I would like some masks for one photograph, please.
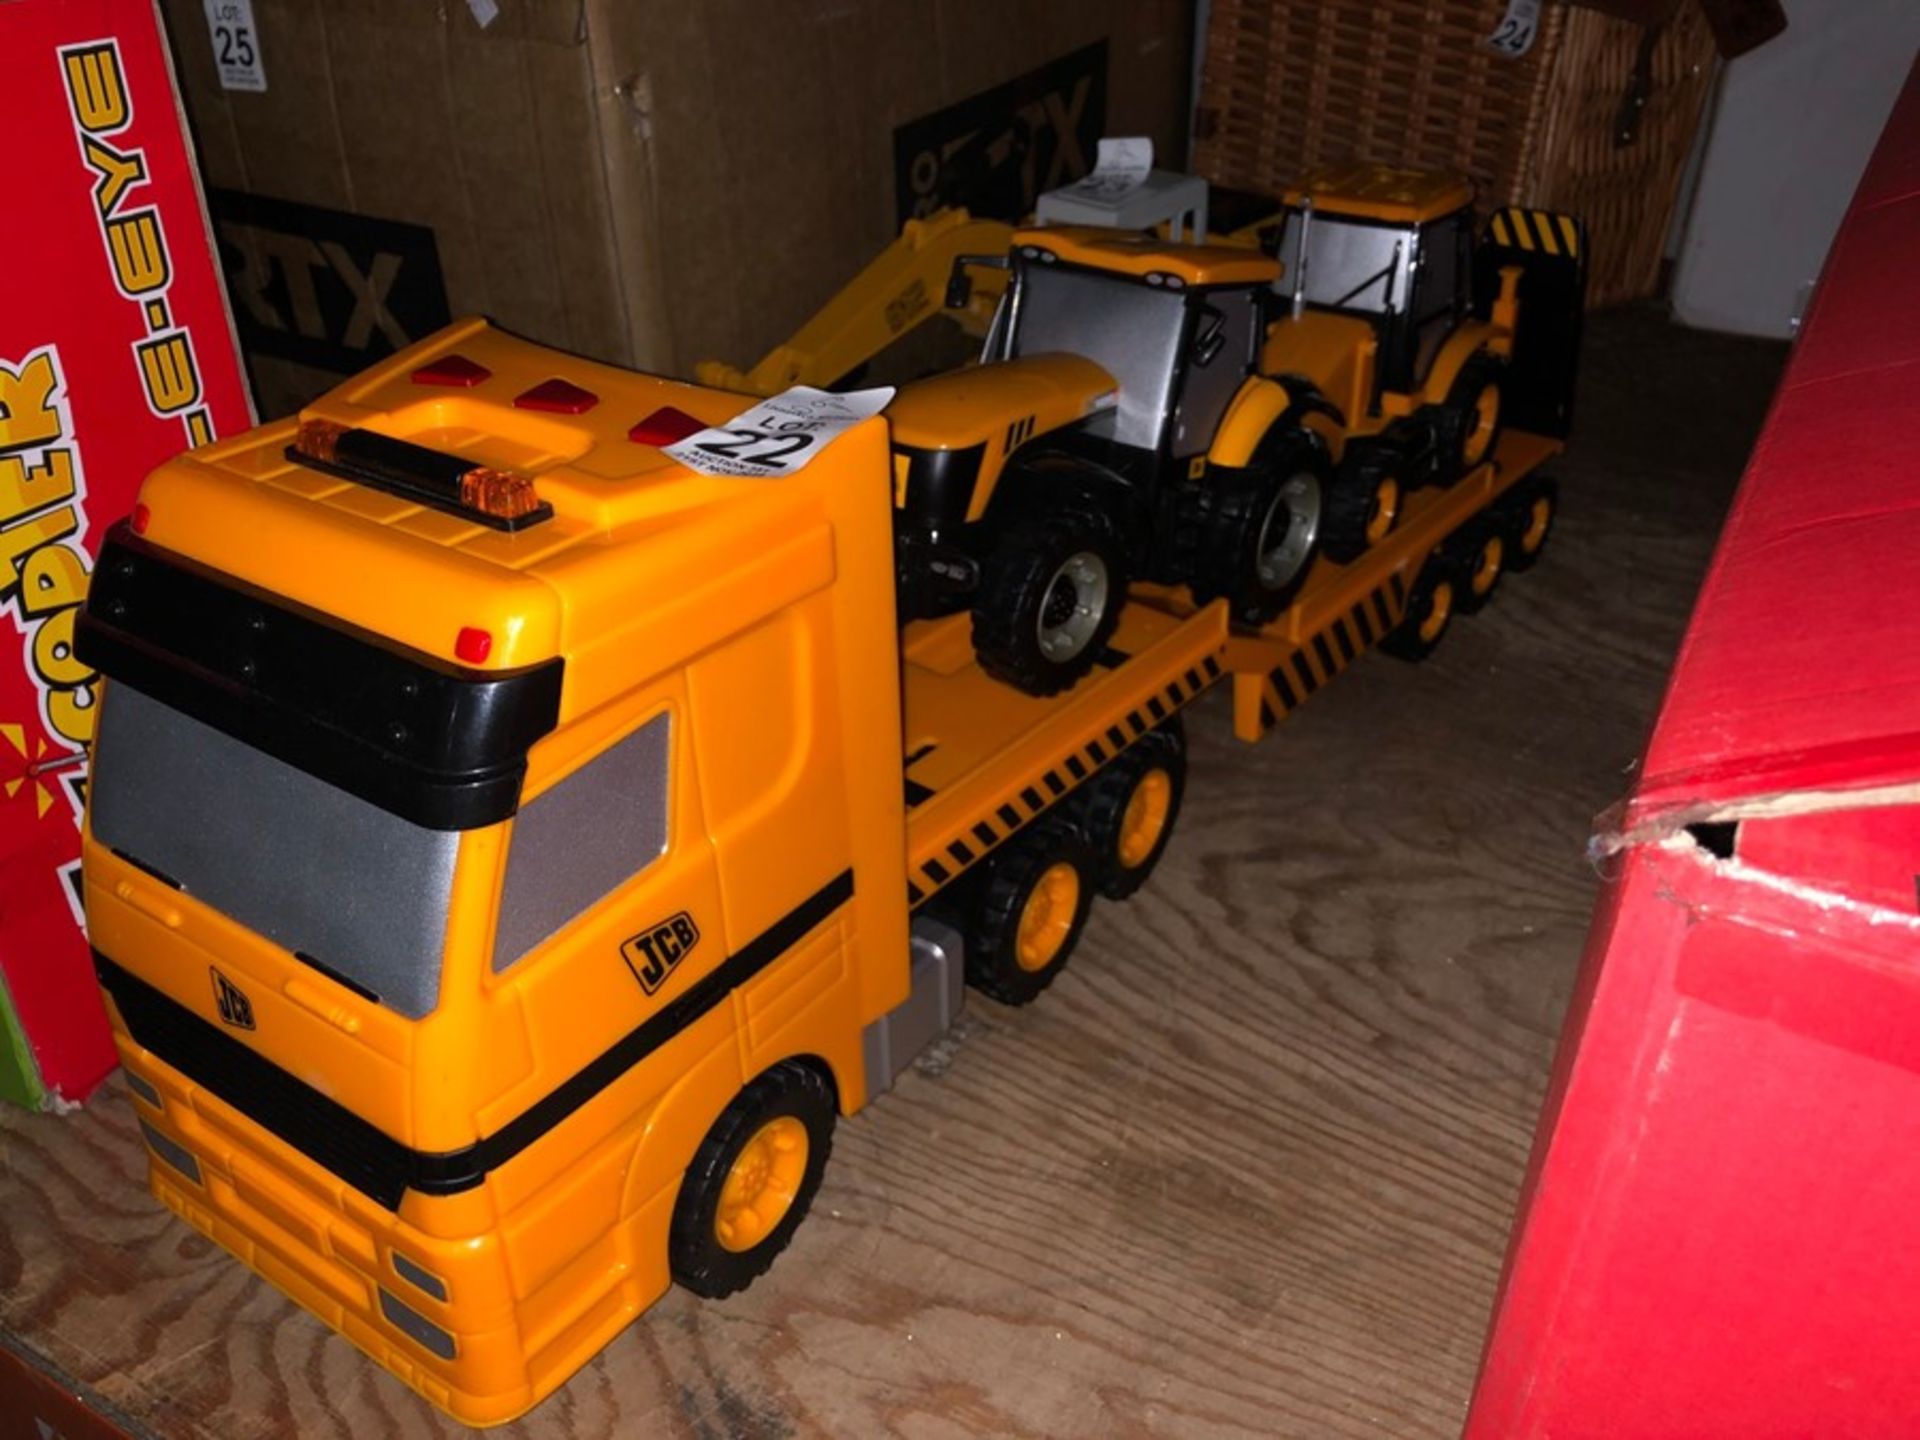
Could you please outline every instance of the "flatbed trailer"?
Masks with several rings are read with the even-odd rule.
[[[1027,696],[985,674],[974,658],[965,614],[911,623],[903,636],[904,756],[908,901],[919,928],[921,963],[936,947],[942,953],[934,969],[917,968],[905,1039],[870,1040],[869,1059],[891,1079],[959,1008],[963,941],[928,926],[948,897],[1014,838],[1074,803],[1084,785],[1141,739],[1178,722],[1180,715],[1218,683],[1231,686],[1234,734],[1255,743],[1405,621],[1424,575],[1452,542],[1523,486],[1540,484],[1540,471],[1564,449],[1561,441],[1510,428],[1489,460],[1451,488],[1417,491],[1398,530],[1360,558],[1343,566],[1321,558],[1296,604],[1257,633],[1230,626],[1224,601],[1195,608],[1183,590],[1147,585],[1135,587],[1107,653],[1093,672],[1067,692],[1048,697]],[[1544,544],[1554,496],[1546,489],[1546,506],[1523,564]],[[1453,582],[1470,589],[1474,578],[1466,555]],[[943,987],[937,1007],[922,999],[927,985]],[[1487,585],[1498,582],[1501,556]]]

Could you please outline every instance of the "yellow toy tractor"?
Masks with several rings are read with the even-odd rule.
[[[1271,245],[1177,245],[1147,234],[1075,226],[1016,230],[1009,255],[957,257],[947,304],[968,306],[974,268],[1008,270],[980,365],[903,387],[888,412],[893,427],[899,585],[903,620],[971,610],[974,648],[987,671],[1031,694],[1066,687],[1101,659],[1131,581],[1189,586],[1198,604],[1224,596],[1237,622],[1258,627],[1284,611],[1320,556],[1344,564],[1390,533],[1409,489],[1452,482],[1488,460],[1509,410],[1523,289],[1551,318],[1532,340],[1523,399],[1531,429],[1564,435],[1583,282],[1580,227],[1567,216],[1518,213],[1554,245],[1475,244],[1468,185],[1450,177],[1367,168],[1318,177],[1291,194],[1271,221],[1240,233]]]

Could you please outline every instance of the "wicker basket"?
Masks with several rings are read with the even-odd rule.
[[[1195,132],[1195,169],[1216,183],[1274,194],[1309,168],[1355,161],[1456,169],[1473,178],[1480,206],[1534,205],[1581,214],[1590,231],[1589,304],[1607,304],[1651,295],[1659,285],[1666,232],[1714,67],[1712,37],[1696,5],[1684,3],[1660,33],[1652,51],[1652,86],[1632,144],[1615,145],[1616,120],[1639,55],[1642,27],[1589,10],[1549,4],[1533,48],[1516,61],[1481,45],[1505,9],[1497,0],[1212,0]]]

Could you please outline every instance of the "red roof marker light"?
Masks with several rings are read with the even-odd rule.
[[[133,507],[130,517],[130,527],[135,535],[144,535],[149,527],[151,516],[149,507],[143,503],[136,503]]]
[[[458,354],[450,354],[441,357],[413,371],[411,377],[413,384],[456,388],[471,388],[491,377],[492,372],[485,367]]]
[[[628,438],[633,443],[664,447],[678,442],[706,428],[706,423],[672,406],[664,406],[655,410],[630,428]]]
[[[569,414],[583,413],[597,405],[599,396],[562,379],[552,378],[518,395],[514,401],[515,408]]]

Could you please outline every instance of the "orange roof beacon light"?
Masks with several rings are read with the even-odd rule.
[[[460,503],[464,508],[502,520],[522,520],[532,516],[542,508],[531,477],[516,472],[499,470],[487,467],[473,467],[460,475]]]
[[[1159,255],[1112,284],[1073,260],[1045,266],[1058,290],[1014,276],[1016,354],[900,393],[901,413],[855,422],[776,480],[698,474],[658,447],[677,433],[738,418],[742,397],[615,370],[462,321],[340,387],[297,429],[273,424],[171,460],[142,489],[163,523],[107,535],[75,633],[78,655],[105,675],[82,838],[88,933],[159,1199],[448,1414],[475,1426],[511,1421],[555,1391],[674,1283],[713,1299],[747,1286],[782,1254],[820,1185],[838,1118],[865,1107],[959,1014],[963,982],[1008,1005],[1035,1000],[1064,969],[1095,901],[1118,901],[1148,881],[1180,815],[1186,706],[1224,682],[1237,735],[1253,741],[1369,648],[1424,655],[1491,534],[1509,556],[1546,537],[1555,492],[1534,473],[1560,441],[1512,425],[1468,475],[1397,499],[1398,524],[1346,565],[1316,555],[1266,622],[1171,584],[1127,586],[1122,564],[1039,509],[1020,519],[1059,548],[1052,570],[1023,572],[1047,596],[1034,637],[1054,650],[1098,649],[1094,670],[1039,697],[1015,697],[979,662],[966,613],[902,621],[895,487],[964,525],[970,491],[1028,436],[1091,421],[1110,467],[1142,464],[1123,447],[1208,406],[1231,405],[1211,440],[1169,443],[1238,524],[1267,462],[1259,436],[1302,413],[1251,366],[1262,283]],[[1102,317],[1150,320],[1140,351],[1019,353],[1018,338],[1100,337]],[[1277,572],[1298,563],[1290,521],[1236,558]],[[1024,462],[999,488],[1042,500],[1067,471]],[[1303,468],[1281,470],[1268,492],[1304,509]],[[1193,368],[1181,406],[1137,393]],[[419,375],[492,377],[423,393]],[[564,408],[546,410],[515,402],[541,385]]]
[[[297,454],[290,454],[289,458],[302,459],[327,465],[336,464],[337,443],[348,427],[334,422],[303,418],[299,423],[292,449]]]
[[[469,517],[494,528],[511,531],[552,518],[552,508],[540,500],[531,478],[517,472],[493,468],[367,429],[353,428],[322,419],[303,419],[285,455],[294,462],[436,508]]]

